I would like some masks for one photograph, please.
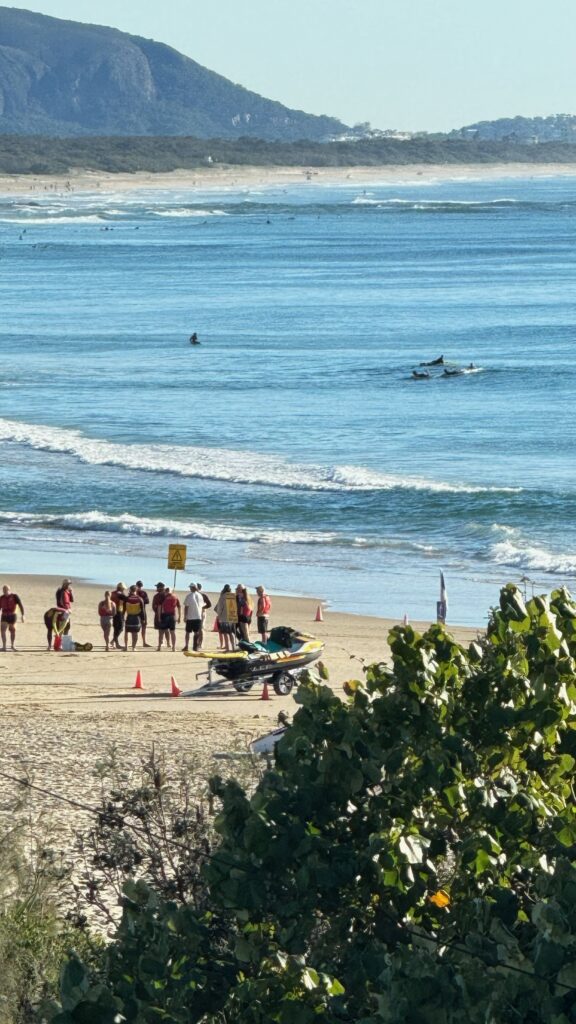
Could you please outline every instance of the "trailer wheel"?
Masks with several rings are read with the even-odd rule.
[[[252,688],[253,684],[253,680],[234,680],[233,685],[238,693],[246,693]]]
[[[283,696],[287,695],[292,691],[294,684],[294,680],[292,676],[289,672],[285,671],[283,672],[279,672],[272,677],[272,684],[275,691],[279,696]]]

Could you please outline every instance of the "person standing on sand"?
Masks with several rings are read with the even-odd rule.
[[[178,597],[172,592],[171,588],[165,587],[165,596],[163,601],[160,622],[160,627],[159,642],[157,650],[159,651],[161,647],[163,637],[166,637],[167,644],[174,653],[176,645],[176,622],[179,624],[181,620],[181,605]]]
[[[70,612],[71,610],[71,605],[74,600],[73,592],[71,586],[71,579],[65,578],[62,582],[61,587],[56,592],[55,596],[56,606]]]
[[[21,621],[24,622],[24,607],[18,595],[11,592],[11,588],[7,585],[2,586],[2,594],[0,597],[0,632],[3,652],[7,651],[7,633],[9,633],[12,651],[16,651],[15,644],[16,627],[17,615],[17,609],[19,609],[21,614]]]
[[[122,646],[120,642],[120,638],[124,630],[124,619],[127,590],[125,583],[120,582],[110,596],[116,607],[113,623],[113,632],[112,647],[121,650]]]
[[[212,603],[208,595],[203,592],[201,583],[196,583],[196,589],[201,595],[203,603],[202,615],[201,616],[201,627],[198,638],[198,644],[197,649],[199,650],[202,648],[204,639],[204,628],[207,610],[212,607]]]
[[[143,588],[143,582],[140,580],[136,582],[136,591],[139,597],[142,599],[144,607],[142,621],[142,639],[144,648],[149,648],[152,646],[146,642],[147,621],[147,607],[150,603],[148,593]]]
[[[271,602],[269,596],[267,595],[263,586],[257,586],[256,591],[258,596],[257,607],[257,628],[261,638],[262,643],[266,643],[268,638],[269,616],[271,609]]]
[[[152,603],[152,609],[154,616],[154,629],[158,631],[158,650],[161,646],[164,633],[161,630],[161,619],[163,602],[166,595],[166,590],[165,585],[161,582],[156,583],[156,593],[153,598]]]
[[[186,630],[184,652],[188,651],[190,635],[193,637],[193,650],[197,652],[200,648],[199,637],[202,637],[202,617],[204,610],[203,594],[198,590],[196,583],[190,583],[189,588],[190,592],[186,597],[184,601],[184,607],[185,629]]]
[[[227,583],[222,590],[215,606],[215,611],[219,626],[219,630],[221,637],[224,641],[224,649],[227,651],[235,651],[235,632],[237,621],[237,612],[235,608],[236,603],[232,594],[231,586]]]
[[[98,613],[105,644],[105,650],[108,651],[110,650],[109,642],[112,629],[114,616],[116,612],[116,604],[111,600],[111,591],[105,590],[104,599],[98,604]]]
[[[249,643],[249,628],[252,621],[253,611],[253,607],[246,587],[239,584],[236,589],[236,593],[238,606],[238,625],[240,638]]]
[[[142,599],[138,594],[136,585],[131,585],[126,599],[125,608],[125,621],[124,650],[128,651],[128,635],[131,634],[131,650],[134,651],[137,643],[138,635],[142,627],[142,620],[144,613],[144,603]]]

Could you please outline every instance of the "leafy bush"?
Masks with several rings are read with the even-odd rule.
[[[71,963],[62,988],[63,1009],[54,1022],[111,1021],[120,1011],[128,1020],[248,1024],[353,1021],[359,1024],[568,1024],[576,1020],[576,807],[572,783],[576,757],[576,606],[564,589],[525,603],[512,584],[503,589],[485,635],[465,650],[439,625],[420,635],[407,625],[390,632],[391,662],[369,666],[365,681],[350,680],[347,704],[316,681],[301,686],[296,697],[302,707],[276,752],[275,762],[251,796],[233,781],[213,780],[212,789],[223,805],[215,824],[222,839],[203,869],[209,897],[201,911],[163,900],[142,883],[128,887],[122,924],[110,951],[107,984],[96,987],[80,963]]]

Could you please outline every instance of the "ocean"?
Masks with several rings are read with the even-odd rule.
[[[183,588],[191,578],[217,590],[226,582],[325,598],[333,609],[416,619],[434,617],[441,569],[447,581],[450,622],[482,626],[503,582],[524,580],[528,593],[573,583],[576,566],[576,492],[573,415],[576,386],[576,179],[474,180],[462,174],[458,180],[328,185],[304,180],[299,185],[211,190],[58,193],[0,196],[0,563],[2,572],[51,572],[114,584],[119,580],[172,581],[166,565],[167,544],[180,541],[188,546],[188,569],[177,578]],[[448,367],[476,366],[475,371],[448,377],[436,366],[428,379],[413,379],[412,369],[443,354]],[[189,346],[195,330],[202,345]]]

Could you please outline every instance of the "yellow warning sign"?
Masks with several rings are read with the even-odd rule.
[[[171,569],[178,570],[184,570],[186,566],[187,546],[180,544],[169,544],[167,568]]]

